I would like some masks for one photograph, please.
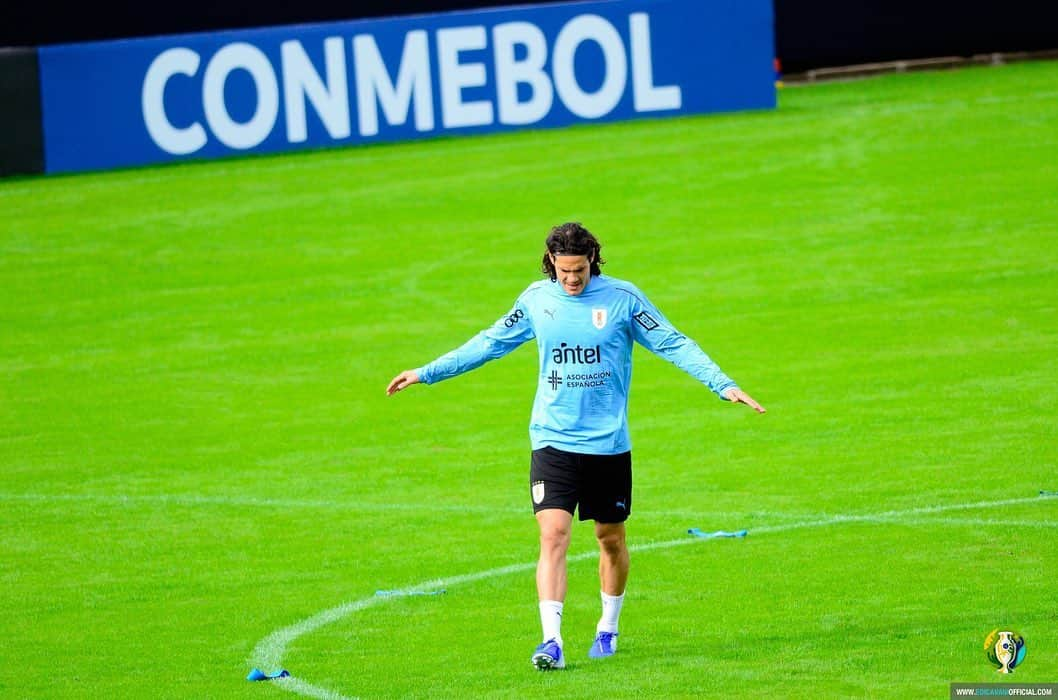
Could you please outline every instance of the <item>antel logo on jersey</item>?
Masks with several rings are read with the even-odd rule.
[[[600,346],[590,347],[585,348],[579,344],[571,347],[566,343],[561,343],[560,346],[552,349],[552,359],[555,364],[596,364],[601,362],[601,353]]]
[[[524,312],[520,309],[518,309],[504,319],[504,324],[506,328],[511,328],[515,325],[524,317]]]
[[[416,132],[438,131],[434,95],[439,94],[441,130],[494,125],[533,125],[548,117],[557,98],[570,113],[582,119],[602,118],[614,110],[630,88],[636,113],[682,109],[682,93],[680,85],[654,85],[649,14],[640,12],[628,14],[628,46],[610,20],[595,14],[576,15],[561,27],[550,46],[544,30],[529,21],[510,21],[490,27],[480,25],[406,31],[398,65],[387,67],[373,33],[322,39],[323,73],[312,63],[300,39],[281,42],[278,65],[259,47],[245,41],[229,42],[207,57],[188,47],[172,47],[155,56],[145,74],[141,94],[142,115],[147,131],[158,148],[172,155],[190,155],[205,147],[211,135],[230,149],[254,149],[274,132],[283,103],[287,143],[294,144],[308,141],[307,105],[311,106],[332,141],[346,140],[352,136],[353,116],[360,137],[376,137],[385,126],[404,126],[411,118]],[[199,82],[203,119],[174,123],[164,104],[168,84],[191,79]],[[257,98],[250,118],[241,120],[231,115],[247,112],[245,104],[234,110],[226,101],[225,85],[236,70],[249,74]],[[575,67],[575,54],[587,42],[600,48],[605,69],[601,84],[585,86]],[[472,91],[489,99],[465,99],[464,90]]]

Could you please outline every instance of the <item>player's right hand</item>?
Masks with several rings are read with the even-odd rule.
[[[734,388],[730,388],[724,392],[724,397],[729,401],[736,403],[741,403],[745,404],[760,414],[766,413],[766,409],[745,392],[740,389]]]
[[[388,385],[386,391],[387,396],[391,395],[421,381],[417,373],[413,370],[406,370],[397,375]]]

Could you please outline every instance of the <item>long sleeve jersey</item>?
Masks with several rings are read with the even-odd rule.
[[[430,384],[451,378],[505,355],[535,337],[539,352],[538,385],[531,417],[530,437],[533,450],[548,446],[572,452],[590,454],[616,454],[631,450],[627,416],[633,340],[679,367],[720,395],[736,385],[692,340],[674,328],[662,313],[633,284],[604,275],[593,276],[580,295],[570,295],[556,281],[544,280],[531,284],[518,298],[510,312],[458,348],[416,370],[422,383]]]

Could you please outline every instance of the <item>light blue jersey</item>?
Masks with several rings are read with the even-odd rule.
[[[539,351],[538,386],[531,418],[530,435],[533,450],[548,446],[572,452],[591,454],[618,454],[631,449],[627,417],[633,340],[692,375],[718,395],[736,385],[691,339],[679,332],[633,284],[603,275],[593,276],[581,294],[569,295],[559,283],[546,279],[532,284],[517,299],[511,311],[460,347],[417,370],[420,380],[428,385],[466,372],[507,354],[535,336]]]

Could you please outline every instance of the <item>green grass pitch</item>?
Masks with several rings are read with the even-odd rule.
[[[0,182],[0,697],[286,698],[276,684],[244,681],[251,666],[281,662],[297,679],[282,688],[327,697],[947,697],[949,683],[999,681],[983,652],[983,639],[995,627],[1012,627],[1027,639],[1027,656],[1012,681],[1058,682],[1058,500],[1037,495],[1058,485],[1058,63],[1033,63],[785,89],[777,111],[652,121]],[[527,421],[536,376],[533,344],[459,379],[385,398],[389,378],[449,350],[501,315],[537,273],[542,241],[550,225],[581,220],[603,240],[607,273],[632,280],[770,412],[763,416],[721,402],[677,369],[637,348],[631,407],[637,497],[629,529],[633,560],[618,656],[598,663],[585,657],[600,607],[590,526],[575,528],[564,631],[571,667],[564,673],[538,674],[528,664],[539,630],[532,570],[537,544],[527,489]],[[746,540],[682,541],[688,528],[750,530]],[[374,591],[436,584],[446,594],[379,599]]]

